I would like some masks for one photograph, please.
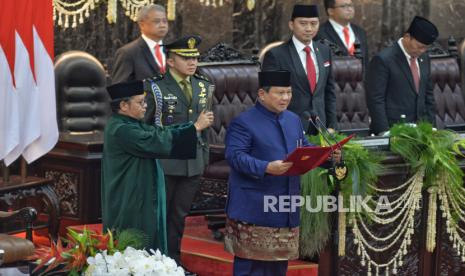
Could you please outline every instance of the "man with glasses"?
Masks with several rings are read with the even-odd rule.
[[[168,32],[168,23],[165,9],[162,5],[152,4],[140,8],[137,17],[137,22],[142,36],[125,45],[117,50],[111,74],[111,79],[112,83],[117,83],[135,80],[139,80],[165,73],[166,69],[166,58],[163,44],[163,40]]]
[[[324,3],[326,12],[329,18],[329,20],[321,25],[317,35],[316,40],[323,39],[329,40],[330,42],[335,43],[344,54],[354,56],[354,45],[355,41],[359,42],[365,70],[369,62],[368,55],[368,49],[367,38],[365,30],[359,26],[351,22],[354,18],[355,11],[352,0],[325,0]]]
[[[101,186],[102,219],[104,231],[111,229],[119,230],[133,228],[143,231],[148,237],[146,248],[160,249],[162,253],[167,254],[166,211],[165,206],[165,185],[162,171],[157,158],[178,158],[183,159],[194,158],[196,154],[198,133],[211,125],[211,120],[203,114],[194,122],[166,127],[160,127],[146,124],[142,122],[146,109],[144,86],[142,80],[133,82],[121,83],[110,86],[107,89],[111,99],[111,105],[113,112],[105,127],[102,163]]]
[[[371,119],[370,127],[373,133],[382,134],[403,118],[404,122],[414,123],[420,120],[426,120],[434,124],[435,116],[435,107],[433,90],[430,73],[430,60],[426,51],[439,35],[438,30],[433,23],[422,17],[416,16],[403,36],[391,46],[384,49],[372,58],[369,64],[365,86],[366,90],[367,103]]]
[[[310,125],[305,113],[315,113],[326,126],[331,129],[335,129],[337,124],[336,117],[336,103],[335,86],[331,70],[331,65],[332,61],[329,47],[313,40],[318,31],[319,25],[318,10],[316,5],[295,5],[293,11],[291,19],[288,24],[293,35],[290,40],[268,51],[263,58],[262,71],[268,71],[285,70],[291,72],[291,83],[293,96],[288,109],[298,114],[301,119],[305,131],[311,134],[316,134],[316,129]]]

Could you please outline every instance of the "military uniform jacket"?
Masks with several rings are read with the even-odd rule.
[[[149,239],[147,247],[155,249],[157,248],[166,253],[166,239],[165,186],[163,172],[155,158],[192,158],[195,154],[197,140],[195,127],[191,124],[180,125],[168,127],[154,127],[132,118],[118,114],[113,114],[105,128],[102,164],[101,187],[102,220],[104,229],[122,229],[135,228],[144,231]]]
[[[164,97],[169,96],[175,96],[178,100],[173,114],[174,118],[173,124],[195,122],[201,112],[204,108],[206,103],[207,89],[210,84],[206,78],[196,74],[190,78],[192,89],[192,100],[190,104],[183,91],[169,71],[165,76],[160,75],[152,79],[160,90]],[[209,156],[209,146],[207,142],[206,130],[204,130],[198,138],[197,149],[197,154],[195,159],[183,160],[160,160],[166,176],[167,175],[180,176],[186,176],[188,177],[202,174],[206,165],[208,164]],[[150,124],[154,124],[154,119],[156,107],[153,93],[147,93],[147,111],[145,117],[145,121]],[[166,104],[164,103],[162,121],[166,124]]]
[[[336,109],[336,102],[335,85],[331,70],[332,58],[330,48],[314,40],[313,45],[319,70],[319,75],[315,90],[312,94],[307,75],[291,38],[289,41],[269,50],[265,55],[262,66],[262,71],[266,71],[285,70],[291,72],[291,83],[293,94],[288,110],[297,113],[301,119],[304,128],[307,132],[309,125],[308,118],[305,118],[304,112],[312,110],[317,113],[322,122],[328,127],[335,129],[337,128]]]
[[[406,115],[405,122],[416,122],[420,120],[425,120],[434,124],[435,114],[435,106],[434,97],[430,73],[430,62],[427,52],[417,58],[420,72],[420,85],[418,94],[415,87],[412,74],[406,57],[397,42],[390,47],[386,48],[372,58],[370,62],[365,85],[366,89],[367,103],[371,119],[370,129],[376,134],[387,130],[394,124],[400,121],[401,115]]]

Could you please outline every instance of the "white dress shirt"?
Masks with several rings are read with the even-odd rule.
[[[160,68],[162,67],[162,66],[157,59],[155,53],[155,46],[158,44],[160,44],[160,50],[162,55],[163,63],[166,67],[166,56],[164,50],[164,48],[162,40],[161,40],[157,42],[149,38],[143,34],[142,33],[142,37],[147,44],[149,48],[150,49],[155,61]]]
[[[304,50],[306,46],[309,46],[311,50],[311,56],[315,66],[316,77],[316,81],[318,82],[319,74],[319,70],[318,63],[314,49],[313,45],[313,41],[311,41],[309,45],[306,45],[301,42],[294,36],[293,35],[292,40],[294,45],[299,56],[301,62],[306,73],[307,73],[306,62],[306,54],[305,50]]]
[[[397,42],[405,56],[410,67],[411,57],[406,51],[404,47],[402,42],[403,38],[402,36]],[[419,65],[418,60],[418,56],[415,60],[418,70],[419,76],[421,76],[420,68]],[[421,80],[421,77],[420,78]]]
[[[336,32],[343,43],[346,47],[348,49],[354,44],[355,40],[355,34],[352,29],[350,24],[348,24],[349,34],[349,44],[348,46],[345,40],[344,31],[343,33],[344,26],[331,19],[328,20]]]

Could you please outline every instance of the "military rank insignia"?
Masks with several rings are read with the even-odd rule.
[[[196,41],[195,38],[191,37],[192,38],[188,39],[188,43],[187,41],[188,47],[190,49],[194,49],[196,45]]]

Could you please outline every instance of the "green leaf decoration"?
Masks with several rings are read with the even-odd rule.
[[[149,243],[149,238],[143,231],[136,229],[131,228],[133,229],[127,229],[117,232],[116,239],[118,241],[116,245],[116,249],[119,251],[123,251],[129,246],[136,249],[144,249]]]
[[[330,236],[330,228],[329,213],[320,212],[308,212],[305,206],[301,208],[300,240],[300,256],[312,257],[323,249]],[[317,168],[301,176],[301,194],[306,197],[305,203],[309,205],[312,208],[316,209],[318,203],[317,200],[317,196],[330,194],[330,188],[327,182],[327,172],[325,169]],[[309,197],[310,202],[307,202]]]
[[[343,154],[345,163],[348,168],[348,177],[343,180],[340,184],[340,192],[344,199],[344,207],[350,207],[350,196],[355,195],[366,196],[374,193],[370,186],[375,186],[381,169],[380,163],[384,156],[366,149],[359,144],[349,141],[343,148]],[[300,244],[300,255],[303,257],[312,257],[318,254],[325,247],[330,235],[330,230],[329,213],[319,212],[309,212],[304,205],[301,209]],[[328,175],[327,169],[318,168],[309,172],[301,177],[301,193],[303,197],[310,197],[311,207],[316,209],[317,200],[317,196],[331,195],[334,191],[335,186],[334,179]],[[315,136],[307,136],[309,142],[316,145],[327,146],[327,144],[321,135]],[[336,134],[335,137],[339,141],[347,136]],[[346,216],[347,221],[350,221],[350,216]]]
[[[451,211],[451,215],[454,223],[456,223],[460,213],[465,206],[465,202],[463,194],[463,180],[464,174],[460,167],[457,159],[457,155],[465,156],[461,150],[465,149],[465,140],[458,140],[458,136],[455,132],[447,130],[433,130],[432,124],[425,122],[420,122],[417,127],[401,124],[394,125],[390,131],[391,135],[391,139],[390,143],[391,151],[398,154],[404,158],[414,171],[424,168],[425,173],[423,189],[427,189],[432,187],[440,191],[448,191],[448,199],[453,205]]]

